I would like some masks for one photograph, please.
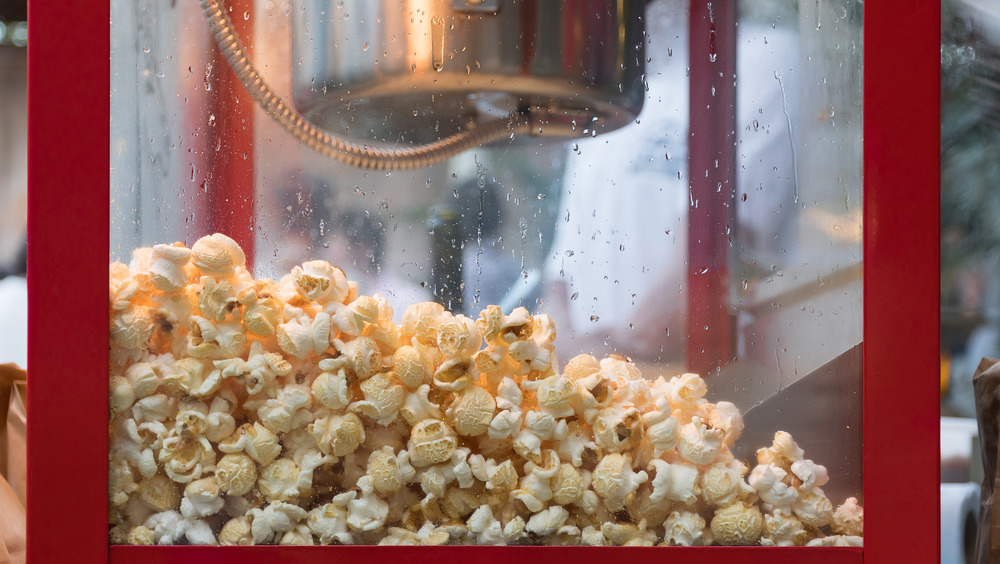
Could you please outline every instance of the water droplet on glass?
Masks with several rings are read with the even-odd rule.
[[[537,199],[540,200],[545,200],[546,196],[544,193],[540,193],[537,195]]]
[[[710,53],[709,56],[709,61],[713,63],[716,62],[717,58],[717,54],[715,53]]]
[[[250,19],[250,13],[249,11],[245,11],[243,14],[243,18],[245,21]]]
[[[595,322],[599,320],[599,316],[595,315],[591,315],[590,317],[590,321],[593,322]]]
[[[566,257],[571,257],[575,255],[575,251],[571,250],[568,250],[564,252]]]
[[[142,50],[144,53],[148,53],[150,52],[150,48],[148,44],[149,43],[147,43],[143,45]]]
[[[571,300],[576,300],[579,296],[579,292],[577,291],[578,292],[574,292],[570,297]]]

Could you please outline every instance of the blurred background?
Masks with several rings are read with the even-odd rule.
[[[941,398],[942,562],[970,562],[983,470],[977,431],[973,376],[983,357],[1000,358],[1000,174],[1000,2],[993,0],[942,0],[941,92],[942,96],[941,121]]]

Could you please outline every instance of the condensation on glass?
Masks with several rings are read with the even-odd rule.
[[[623,23],[567,56],[548,60],[572,98],[574,61],[615,53],[642,58],[642,73],[607,74],[621,79],[591,99],[586,75],[564,123],[540,111],[556,90],[517,103],[515,95],[433,93],[433,79],[462,48],[441,34],[477,17],[480,22],[526,4],[503,0],[404,2],[384,18],[370,2],[233,2],[228,12],[259,73],[277,95],[331,131],[357,142],[402,147],[533,108],[551,134],[518,134],[426,168],[389,172],[353,168],[309,151],[252,104],[215,50],[204,15],[190,3],[112,1],[110,539],[115,544],[750,544],[859,543],[862,527],[860,410],[861,356],[861,6],[851,2],[741,2],[735,18],[735,104],[711,109],[734,117],[736,134],[730,163],[735,184],[719,190],[717,201],[694,200],[689,166],[692,105],[712,106],[714,94],[690,100],[689,77],[717,63],[713,53],[689,53],[689,3],[671,0],[645,4],[640,35]],[[724,236],[725,289],[718,301],[729,329],[697,328],[729,340],[731,353],[710,373],[693,376],[688,284],[705,273],[691,269],[690,211],[709,205],[724,205],[732,221],[713,227]],[[367,92],[352,100],[330,68],[368,89],[396,51],[413,58],[421,96],[382,99]],[[488,72],[525,73],[532,65],[499,66],[517,39],[498,34],[495,53],[481,37],[469,37]],[[599,23],[627,3],[567,3],[561,17]],[[714,34],[725,34],[720,3],[707,4]],[[401,35],[374,31],[368,41],[357,30],[382,30],[401,21]],[[306,29],[310,50],[296,44],[295,28]],[[553,46],[543,27],[535,27],[537,42]],[[541,87],[527,79],[510,89]]]

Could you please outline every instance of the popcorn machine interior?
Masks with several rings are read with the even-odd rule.
[[[863,542],[861,454],[862,230],[862,6],[854,2],[769,2],[428,0],[391,1],[245,0],[164,3],[111,1],[111,211],[109,329],[109,543],[114,544],[398,544],[860,546]]]

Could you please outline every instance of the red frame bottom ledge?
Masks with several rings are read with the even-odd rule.
[[[670,560],[705,563],[732,563],[736,557],[740,563],[797,563],[826,564],[859,563],[863,561],[863,549],[840,547],[597,547],[449,546],[427,547],[392,546],[303,546],[296,547],[274,546],[244,547],[182,546],[159,547],[138,546],[110,546],[109,550],[110,564],[164,564],[180,562],[187,564],[243,564],[283,562],[296,562],[347,561],[371,563],[384,562],[405,562],[409,564],[437,564],[462,557],[474,564],[510,564],[514,558],[518,564],[579,564],[583,562],[612,562],[616,559],[628,558],[631,563],[646,559],[651,562]]]

